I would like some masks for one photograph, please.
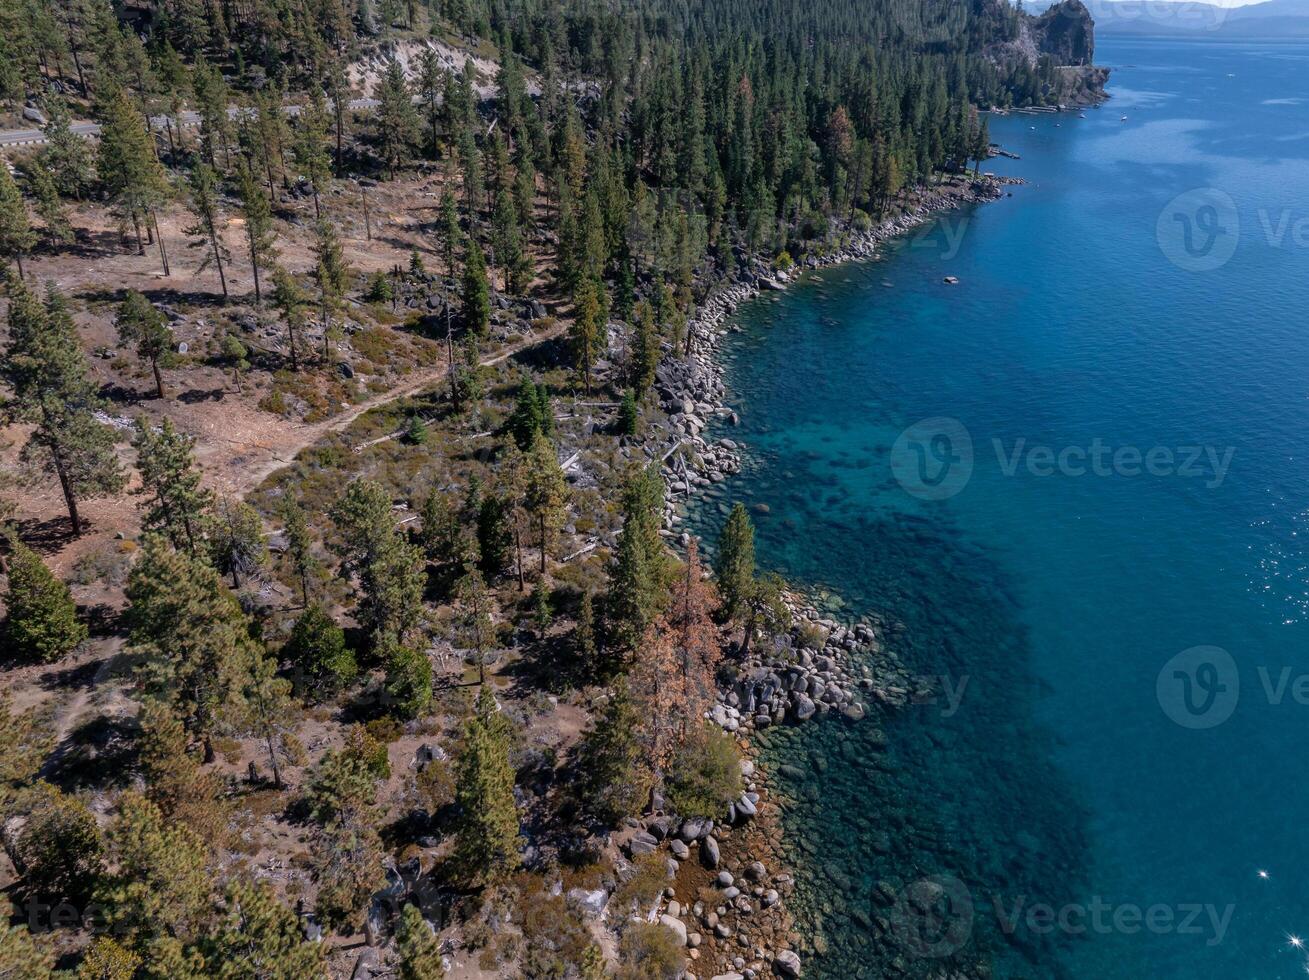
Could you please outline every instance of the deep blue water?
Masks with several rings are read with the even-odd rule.
[[[1309,666],[1309,46],[1104,39],[1097,60],[1114,68],[1107,105],[1078,114],[992,118],[991,136],[1023,159],[992,161],[992,169],[1027,179],[1009,198],[954,216],[893,246],[879,261],[824,270],[806,284],[749,303],[725,355],[748,455],[746,469],[692,519],[711,541],[728,499],[769,506],[756,516],[761,560],[797,581],[832,589],[851,611],[884,616],[889,642],[918,674],[945,677],[940,699],[855,725],[825,722],[772,735],[766,751],[810,773],[782,788],[807,802],[786,814],[796,858],[806,857],[796,909],[822,953],[809,952],[807,976],[927,976],[989,960],[997,977],[1290,978],[1306,971],[1286,937],[1309,929],[1309,704],[1297,701],[1294,682]],[[924,877],[940,876],[954,902],[928,902],[945,920],[925,944],[903,897]],[[1062,926],[1037,916],[1006,929],[1003,919],[1042,902],[1064,912]],[[1060,450],[1108,446],[1098,476]],[[1153,473],[1139,473],[1130,451],[1155,452]],[[1186,465],[1194,445],[1213,454]]]

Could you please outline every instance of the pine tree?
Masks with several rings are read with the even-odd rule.
[[[624,680],[620,677],[580,742],[578,757],[579,787],[585,806],[608,825],[615,825],[625,818],[639,813],[648,796],[650,777],[644,748],[637,735],[643,721]]]
[[[460,608],[457,623],[461,641],[469,652],[466,659],[478,667],[480,684],[484,689],[486,684],[485,667],[492,658],[492,647],[495,641],[495,630],[491,615],[491,598],[482,575],[476,567],[469,567],[457,584],[456,595]]]
[[[330,123],[322,91],[315,86],[311,88],[308,102],[299,115],[292,150],[293,158],[299,171],[309,183],[313,196],[316,220],[321,220],[320,196],[331,176],[331,159],[327,145]]]
[[[354,681],[359,673],[354,652],[347,646],[344,633],[322,606],[316,603],[308,606],[296,623],[287,642],[282,648],[281,655],[290,665],[292,673],[296,680],[297,693],[308,700],[319,701],[329,700]]]
[[[519,384],[514,411],[505,425],[520,450],[527,451],[539,434],[548,438],[552,435],[554,419],[547,388],[544,384],[536,385],[527,374]]]
[[[286,548],[287,559],[300,587],[302,606],[309,606],[310,582],[320,569],[322,564],[314,553],[306,514],[296,499],[288,494],[282,502],[281,511],[285,526]]]
[[[399,980],[443,980],[445,972],[440,953],[440,943],[435,933],[416,906],[408,903],[402,911],[397,932],[397,943],[400,961],[398,971]]]
[[[224,897],[226,914],[214,934],[206,938],[204,949],[215,980],[246,980],[257,977],[261,980],[316,980],[324,975],[323,946],[306,940],[295,914],[280,901],[267,883],[237,879],[227,887]]]
[[[631,389],[624,391],[619,409],[618,430],[621,435],[632,436],[637,434],[639,423],[639,412],[636,399]]]
[[[109,936],[100,936],[91,943],[83,957],[75,976],[77,980],[134,980],[141,963],[141,957]]]
[[[194,438],[176,431],[170,419],[164,418],[157,433],[144,417],[138,417],[133,443],[138,453],[137,467],[141,475],[141,487],[134,492],[143,497],[142,526],[146,531],[163,531],[174,547],[197,556],[207,522],[207,512],[214,495],[200,486],[201,475],[194,458]]]
[[[130,222],[135,232],[138,254],[145,254],[141,228],[154,235],[154,214],[170,196],[169,184],[155,153],[152,137],[146,130],[142,116],[124,90],[117,88],[109,98],[102,120],[98,152],[97,171],[114,210],[125,221]],[[166,252],[161,237],[158,241],[165,276],[168,272]]]
[[[382,657],[386,675],[384,689],[393,714],[404,719],[412,719],[422,716],[429,708],[432,697],[432,668],[429,659],[423,652],[408,646],[389,643],[384,646]]]
[[[224,223],[219,208],[217,178],[213,169],[207,163],[197,162],[191,172],[189,180],[191,209],[196,217],[196,222],[184,229],[184,233],[194,237],[188,246],[202,250],[202,257],[197,271],[203,271],[211,262],[215,265],[220,281],[224,302],[229,296],[224,267],[224,262],[230,262],[230,250],[223,239],[221,230]]]
[[[619,535],[615,560],[610,570],[608,592],[605,605],[607,636],[611,646],[622,652],[634,652],[654,622],[665,601],[664,591],[667,575],[667,559],[659,533],[659,510],[662,504],[662,480],[654,467],[631,474],[623,495],[624,523]]]
[[[441,93],[445,83],[446,72],[436,52],[432,47],[424,46],[419,55],[417,85],[417,92],[426,111],[428,126],[430,130],[430,158],[435,159],[439,156],[440,144],[439,124],[441,111],[440,106]]]
[[[588,588],[581,597],[574,633],[574,645],[576,659],[584,675],[589,679],[597,679],[600,673],[599,652],[595,626],[594,601],[592,591]]]
[[[509,758],[509,724],[499,709],[489,688],[483,685],[479,694],[474,715],[465,725],[463,744],[459,759],[456,789],[457,819],[452,863],[459,878],[469,885],[492,885],[502,881],[518,867],[521,861],[519,823],[513,792],[515,777]]]
[[[42,132],[46,141],[41,153],[41,162],[50,172],[59,193],[80,200],[93,181],[92,155],[86,139],[72,132],[71,121],[66,103],[61,99],[48,99],[44,105],[48,121]]]
[[[276,248],[271,206],[262,186],[249,167],[242,166],[239,173],[239,193],[253,275],[256,305],[262,305],[260,270],[272,268],[278,253]]]
[[[635,334],[633,342],[631,379],[635,398],[639,401],[643,399],[654,383],[660,356],[660,342],[656,331],[654,313],[649,303],[643,300],[635,308]]]
[[[268,564],[268,550],[264,537],[262,520],[256,510],[247,503],[224,496],[218,499],[209,528],[208,548],[212,561],[217,571],[231,575],[234,590],[242,586],[242,578],[257,575]]]
[[[281,316],[286,328],[287,350],[292,371],[298,371],[300,340],[305,324],[308,298],[292,275],[278,264],[274,269],[273,279],[274,287],[272,299],[274,307]]]
[[[277,663],[271,657],[260,657],[254,666],[239,703],[238,727],[247,734],[261,742],[267,753],[273,778],[274,788],[283,789],[282,764],[298,765],[304,763],[304,750],[295,733],[296,716],[291,696],[292,682],[277,676]]]
[[[232,369],[234,385],[238,393],[243,391],[241,380],[244,372],[250,369],[249,351],[244,342],[234,333],[229,332],[223,336],[220,346],[219,353],[222,359]]]
[[[83,525],[78,508],[79,501],[119,493],[125,481],[114,447],[114,435],[94,418],[102,403],[91,379],[72,320],[62,296],[50,288],[44,307],[15,276],[8,280],[9,309],[8,313],[9,343],[0,362],[0,375],[13,393],[7,408],[9,418],[34,425],[21,454],[26,461],[36,462],[59,479],[74,534],[81,535]]]
[[[39,782],[25,808],[26,821],[21,827],[12,853],[22,877],[22,889],[30,899],[39,899],[52,904],[64,902],[81,905],[88,899],[96,878],[102,870],[103,845],[95,816],[83,801],[45,782]]]
[[[162,399],[165,395],[158,361],[171,351],[173,336],[164,315],[149,302],[144,295],[135,290],[129,290],[117,312],[115,322],[120,344],[133,344],[138,357],[150,365],[155,380],[157,396]]]
[[[340,307],[347,285],[349,274],[340,242],[333,225],[329,222],[320,220],[316,226],[315,256],[316,260],[315,277],[319,291],[323,352],[323,360],[328,361],[328,341],[331,331],[332,316]]]
[[[50,244],[55,246],[71,242],[75,237],[53,175],[49,169],[38,159],[26,168],[26,172],[29,188],[35,200],[35,210],[45,226],[46,237]],[[4,205],[0,202],[0,214]],[[0,199],[4,193],[0,191]]]
[[[392,57],[387,62],[382,74],[376,97],[379,101],[377,112],[377,137],[381,154],[390,178],[394,179],[396,171],[408,158],[415,136],[418,122],[402,65]]]
[[[198,935],[206,924],[211,906],[212,875],[208,851],[200,837],[183,824],[166,822],[158,807],[139,794],[128,792],[119,799],[119,813],[107,831],[107,865],[113,872],[102,877],[97,889],[97,903],[104,912],[110,934],[132,946],[154,952],[156,942],[169,939],[185,941]]]
[[[584,379],[585,391],[589,397],[592,387],[592,369],[597,356],[603,347],[608,315],[608,302],[600,282],[586,277],[579,286],[574,301],[574,319],[571,333],[577,369]]]
[[[420,539],[428,560],[442,566],[463,559],[462,532],[457,511],[452,507],[446,494],[433,489],[424,500],[420,510],[421,518]]]
[[[0,691],[0,803],[7,812],[13,810],[24,797],[30,794],[32,785],[53,746],[53,738],[45,719],[39,716],[36,708],[20,713],[14,712],[10,694]]]
[[[202,768],[191,747],[191,741],[184,724],[167,703],[147,697],[138,718],[140,729],[136,744],[138,761],[145,786],[145,794],[169,820],[191,828],[206,842],[216,842],[225,830],[228,814],[221,796],[225,788],[218,775]]]
[[[754,528],[745,507],[739,502],[734,505],[720,535],[714,567],[722,600],[722,610],[727,619],[735,620],[744,614],[755,578]]]
[[[423,597],[426,579],[421,553],[401,537],[396,529],[389,496],[381,485],[372,480],[355,480],[330,513],[340,535],[336,548],[343,559],[343,571],[357,578],[360,594],[359,621],[371,634],[375,643],[386,641],[403,644],[417,632],[424,618]]]
[[[19,278],[23,275],[22,258],[35,244],[36,236],[31,226],[26,204],[19,188],[6,166],[0,166],[0,258],[6,265],[11,261],[16,262]]]
[[[88,628],[77,618],[77,611],[66,584],[57,579],[36,553],[21,543],[14,542],[8,565],[8,582],[5,594],[5,607],[8,613],[3,630],[9,653],[16,657],[50,663],[60,660],[88,637]]]
[[[55,952],[53,946],[33,936],[25,926],[0,925],[0,980],[54,980]]]
[[[476,337],[485,337],[489,326],[490,306],[489,290],[484,257],[481,249],[476,242],[470,239],[464,266],[463,285],[463,315],[466,328]]]
[[[527,477],[524,496],[527,509],[535,517],[538,529],[541,552],[540,561],[540,573],[544,576],[546,569],[546,559],[551,535],[558,530],[566,516],[567,482],[551,442],[538,433],[528,450]]]
[[[251,625],[234,597],[223,587],[216,571],[204,562],[168,547],[158,535],[149,535],[125,589],[128,600],[129,650],[143,659],[140,674],[146,693],[172,704],[189,731],[204,741],[206,762],[213,758],[213,735],[225,719],[231,715],[251,677],[260,651],[250,632]]]

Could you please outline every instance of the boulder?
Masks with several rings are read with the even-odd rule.
[[[717,868],[720,860],[720,852],[718,842],[711,836],[706,836],[701,844],[701,849],[700,853],[702,862],[706,868],[712,870]]]
[[[657,847],[657,842],[654,836],[644,831],[638,831],[628,843],[627,848],[629,855],[634,858],[643,855],[653,853]]]
[[[670,915],[664,914],[659,917],[659,923],[671,930],[678,938],[680,945],[686,946],[688,937],[685,924],[679,919]]]
[[[784,950],[776,954],[773,963],[774,970],[779,976],[793,979],[801,976],[801,964],[798,955],[790,950]]]
[[[604,889],[587,889],[576,887],[567,891],[567,897],[588,916],[599,917],[603,912],[607,904],[608,895]]]

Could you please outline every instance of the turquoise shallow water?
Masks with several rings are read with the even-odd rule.
[[[804,869],[796,909],[824,953],[809,955],[806,976],[933,976],[988,960],[999,977],[1276,978],[1305,975],[1305,959],[1286,938],[1309,927],[1308,697],[1296,697],[1295,679],[1309,671],[1309,111],[1309,46],[1108,40],[1096,59],[1113,67],[1110,103],[1084,114],[993,118],[991,135],[1023,159],[992,161],[995,170],[1027,178],[1008,199],[949,217],[893,246],[880,261],[825,270],[802,286],[749,303],[725,355],[749,457],[743,473],[691,518],[710,541],[729,498],[769,506],[756,516],[761,560],[800,582],[832,588],[852,610],[884,616],[888,637],[916,673],[943,678],[939,698],[857,726],[827,722],[772,735],[766,752],[807,772],[782,787],[806,803],[787,812],[788,835]],[[1077,452],[1105,446],[1098,474]],[[934,878],[944,898],[912,883]]]

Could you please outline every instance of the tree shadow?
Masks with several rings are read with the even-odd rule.
[[[99,715],[74,728],[55,748],[44,764],[41,774],[43,778],[67,792],[85,789],[128,786],[131,779],[131,764],[136,755],[135,738],[136,727],[134,719],[113,719]]]
[[[56,553],[75,538],[70,518],[65,515],[44,520],[28,519],[16,521],[19,537],[25,545],[40,554],[47,555]],[[84,533],[92,528],[93,524],[84,517],[82,521]]]
[[[188,405],[211,401],[222,401],[228,393],[227,389],[221,387],[208,390],[191,389],[176,395],[178,401]]]
[[[213,309],[227,308],[240,304],[235,297],[225,300],[221,293],[199,290],[182,290],[170,287],[160,286],[139,290],[152,304],[168,306],[186,306]],[[78,297],[87,301],[116,304],[121,302],[127,293],[125,288],[98,288],[85,290],[79,293]]]

